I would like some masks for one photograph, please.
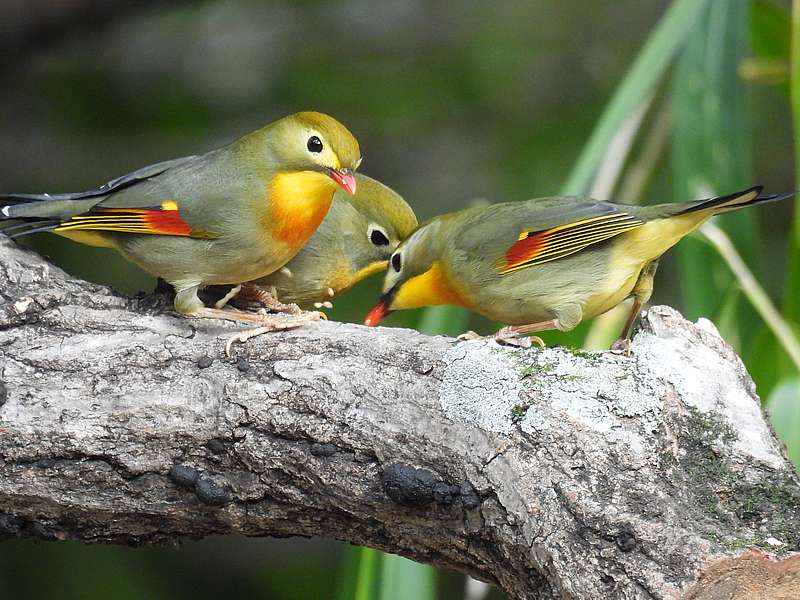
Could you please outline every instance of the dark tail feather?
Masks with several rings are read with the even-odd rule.
[[[16,193],[0,193],[0,220],[17,218],[21,216],[47,218],[53,215],[41,214],[31,214],[30,210],[24,209],[20,212],[16,211],[10,207],[26,204],[46,203],[50,205],[54,203],[60,203],[64,209],[73,205],[76,209],[74,214],[87,210],[94,204],[101,201],[105,197],[133,186],[141,182],[161,174],[170,169],[194,160],[197,156],[189,156],[153,164],[112,180],[96,189],[76,193],[38,194]]]
[[[796,192],[768,195],[761,195],[764,186],[756,186],[742,191],[727,195],[699,201],[691,204],[681,211],[679,214],[684,214],[702,210],[713,209],[713,214],[719,214],[762,203],[785,200],[794,196]]]
[[[42,194],[0,194],[0,233],[12,238],[20,237],[26,235],[56,228],[59,224],[59,220],[37,217],[19,217],[13,214],[15,206],[42,202],[54,199],[54,195]]]
[[[19,237],[35,233],[51,230],[59,226],[60,222],[56,220],[36,219],[32,219],[21,222],[17,220],[12,220],[4,222],[0,221],[0,233],[12,238]]]
[[[21,204],[37,201],[32,198],[28,198],[27,195],[17,194],[0,194],[0,223],[5,219],[13,218],[10,214],[10,207]]]
[[[748,206],[754,204],[786,200],[794,197],[798,193],[793,191],[779,194],[775,194],[762,196],[760,195],[749,203],[741,206]]]
[[[56,194],[40,193],[36,194],[22,193],[0,193],[0,206],[24,204],[37,202],[54,201],[73,200],[94,197],[102,195],[96,192],[82,192],[80,193],[60,193]]]
[[[13,214],[14,210],[13,207],[20,205],[42,202],[52,199],[52,196],[45,194],[20,194],[13,193],[9,194],[0,194],[0,224],[5,220],[18,218]]]
[[[45,194],[34,194],[12,193],[4,193],[0,195],[0,202],[15,204],[36,201],[43,201],[53,198],[49,195]]]

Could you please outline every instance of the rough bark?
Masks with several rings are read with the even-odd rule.
[[[707,320],[692,325],[666,306],[650,308],[634,341],[632,356],[574,351],[563,348],[518,350],[483,341],[459,343],[410,331],[330,323],[253,339],[226,359],[222,340],[237,327],[217,321],[189,321],[170,313],[157,298],[122,298],[106,288],[77,280],[0,237],[0,530],[4,535],[132,544],[159,542],[211,534],[332,536],[464,572],[502,587],[512,598],[797,598],[800,585],[800,490],[795,472],[764,419],[752,381],[739,359]]]

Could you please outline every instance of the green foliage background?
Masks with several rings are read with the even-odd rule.
[[[616,166],[610,146],[627,126],[637,134],[616,162],[621,174],[606,181],[603,195],[643,203],[695,198],[761,183],[772,193],[796,188],[792,125],[800,122],[800,63],[789,59],[800,54],[800,20],[791,25],[789,2],[778,0],[692,0],[598,3],[545,0],[530,3],[374,2],[367,0],[277,2],[221,1],[148,5],[99,28],[87,27],[0,65],[4,94],[0,123],[0,188],[11,191],[66,191],[87,188],[148,163],[212,148],[286,113],[309,108],[329,112],[345,122],[360,139],[365,158],[362,170],[401,191],[422,219],[481,200],[496,202],[565,192],[586,193]],[[82,598],[210,598],[220,594],[265,598],[463,598],[463,579],[392,557],[327,541],[220,539],[186,543],[181,549],[143,549],[18,542],[0,543],[0,596]],[[685,241],[662,260],[653,302],[673,304],[691,318],[710,317],[743,357],[796,465],[800,459],[800,374],[721,257],[700,235]],[[717,220],[796,333],[800,326],[800,213],[789,202]],[[131,293],[151,289],[153,280],[113,254],[45,235],[29,242],[71,272]],[[393,314],[389,324],[417,327],[431,333],[457,333],[470,327],[487,333],[494,326],[454,308]],[[620,323],[613,318],[584,324],[574,332],[545,334],[548,343],[599,345],[612,340]],[[372,279],[337,301],[331,318],[359,321],[378,294],[379,281]]]

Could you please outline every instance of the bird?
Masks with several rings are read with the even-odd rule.
[[[244,284],[238,298],[259,300],[262,290],[268,290],[274,300],[310,308],[329,307],[330,300],[349,289],[364,278],[386,270],[389,258],[396,248],[419,224],[412,209],[398,193],[380,182],[363,174],[356,174],[357,192],[352,196],[339,189],[335,194],[331,207],[319,227],[295,257],[282,268],[264,277]]]
[[[582,321],[602,314],[632,296],[633,305],[616,346],[630,351],[630,334],[638,313],[651,296],[660,256],[681,239],[714,215],[792,197],[794,193],[763,196],[761,185],[737,193],[692,202],[637,206],[577,197],[551,197],[472,208],[438,216],[418,228],[391,256],[379,302],[366,314],[365,325],[376,326],[392,311],[444,304],[458,305],[505,325],[493,337],[499,341],[546,330],[571,331]]]
[[[198,290],[210,284],[233,284],[253,280],[278,270],[294,257],[323,221],[338,187],[353,195],[357,188],[355,172],[361,161],[359,143],[350,131],[333,117],[308,110],[283,117],[220,148],[201,154],[160,162],[119,177],[92,191],[61,194],[0,194],[0,229],[12,237],[47,231],[87,245],[112,248],[149,273],[168,282],[175,290],[174,310],[187,317],[217,318],[265,325],[265,316],[221,307],[206,307],[198,297]]]

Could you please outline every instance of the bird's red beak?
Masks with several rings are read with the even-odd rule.
[[[392,312],[389,307],[391,303],[391,297],[386,293],[373,308],[368,313],[365,319],[364,324],[371,327],[377,326],[386,316]]]
[[[346,191],[351,195],[355,194],[357,185],[353,170],[348,168],[338,169],[327,169],[327,174],[335,181]]]

